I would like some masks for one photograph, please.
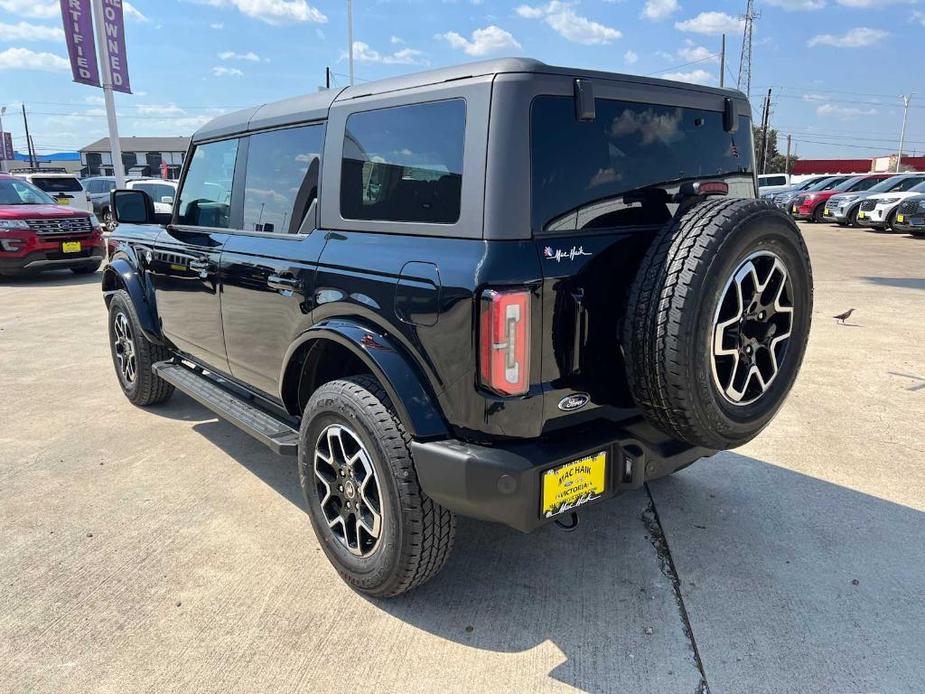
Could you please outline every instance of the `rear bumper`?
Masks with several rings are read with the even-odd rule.
[[[623,491],[640,487],[643,483],[669,474],[715,452],[709,449],[695,448],[665,437],[641,419],[618,425],[603,425],[566,435],[486,446],[451,440],[411,443],[415,466],[422,489],[437,503],[464,516],[502,523],[523,532],[529,532],[566,514],[545,518],[541,513],[542,475],[546,470],[604,451],[607,459],[605,492],[586,505],[598,503]]]

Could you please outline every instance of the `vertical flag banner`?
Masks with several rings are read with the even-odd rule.
[[[90,0],[60,0],[61,13],[73,77],[73,81],[87,85],[100,87],[100,80],[95,47],[91,13]]]
[[[12,140],[12,136],[10,132],[0,132],[0,160],[14,160],[14,152]]]
[[[106,40],[105,49],[109,56],[112,79],[112,89],[125,93],[131,93],[126,53],[126,46],[124,30],[124,16],[122,4],[122,0],[103,0],[103,17]]]

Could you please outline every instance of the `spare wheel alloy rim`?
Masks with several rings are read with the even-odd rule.
[[[380,541],[382,530],[382,499],[380,485],[368,452],[358,436],[343,424],[331,424],[323,430],[316,441],[313,466],[318,497],[322,513],[328,526],[341,545],[354,555],[364,557],[375,551]]]
[[[741,262],[726,283],[715,311],[711,339],[712,350],[711,361],[712,373],[715,385],[726,401],[738,407],[755,403],[767,392],[778,375],[787,353],[792,332],[795,307],[791,277],[782,259],[771,251],[758,251],[750,255]]]

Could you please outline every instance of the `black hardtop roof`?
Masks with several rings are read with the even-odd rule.
[[[200,128],[192,137],[195,142],[288,124],[324,119],[333,103],[474,77],[511,73],[531,73],[593,79],[616,80],[636,84],[649,84],[689,91],[713,93],[743,100],[746,96],[738,91],[648,77],[600,71],[551,66],[535,59],[523,58],[501,58],[463,64],[362,83],[340,89],[330,89],[244,109],[217,117]]]

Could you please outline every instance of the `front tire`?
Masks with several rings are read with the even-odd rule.
[[[125,396],[134,404],[140,406],[148,406],[166,401],[174,391],[174,387],[159,377],[153,370],[153,364],[170,358],[171,354],[165,347],[148,341],[143,334],[134,306],[127,291],[119,290],[112,295],[109,307],[109,335],[111,352],[116,373]]]
[[[312,525],[321,547],[344,581],[356,590],[374,597],[393,597],[421,585],[440,571],[449,556],[455,533],[455,515],[426,496],[419,486],[409,445],[411,439],[395,414],[387,395],[375,379],[369,376],[359,376],[326,383],[316,390],[306,406],[300,431],[299,474]]]

